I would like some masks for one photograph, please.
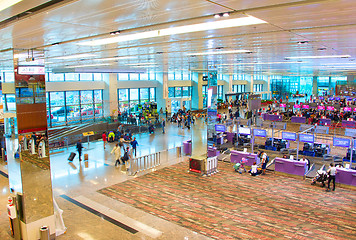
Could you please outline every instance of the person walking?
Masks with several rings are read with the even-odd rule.
[[[130,163],[129,161],[131,157],[131,155],[129,153],[129,147],[127,147],[122,158],[121,159],[123,163],[124,165],[125,163],[126,170],[129,170]]]
[[[107,139],[106,132],[103,132],[102,137],[104,148],[105,149],[106,149],[106,145]]]
[[[115,147],[112,149],[111,154],[113,154],[114,152],[116,161],[115,164],[115,166],[116,168],[117,164],[121,165],[125,164],[122,162],[122,163],[120,162],[121,154],[121,146],[119,144],[118,142]]]
[[[329,174],[328,184],[328,188],[325,190],[329,192],[330,190],[330,182],[333,181],[333,191],[335,191],[335,178],[337,173],[337,169],[336,168],[333,164],[334,163],[330,163],[330,166],[328,170],[327,169],[328,176]]]
[[[262,171],[262,175],[265,175],[266,173],[266,169],[268,161],[268,157],[266,153],[263,151],[262,150],[261,155]]]
[[[164,118],[162,118],[162,133],[165,133],[165,127],[166,123]]]
[[[81,139],[79,139],[76,146],[78,152],[79,160],[80,162],[81,160],[82,149],[86,147],[84,147],[82,146]]]
[[[135,137],[134,137],[130,144],[131,144],[132,148],[132,152],[135,154],[135,158],[137,154],[137,149],[136,149],[138,145],[138,142],[137,142]]]

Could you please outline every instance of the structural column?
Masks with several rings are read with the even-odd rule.
[[[316,96],[318,95],[318,78],[317,76],[313,76],[313,83],[312,90],[312,94]]]
[[[204,82],[203,81],[203,74],[199,73],[193,73],[192,76],[192,86],[193,90],[192,95],[192,110],[198,110],[203,108],[203,98],[202,87]]]
[[[104,111],[104,117],[115,116],[117,116],[118,106],[118,83],[117,74],[113,73],[105,73],[104,75],[103,73],[103,78],[105,85],[103,91]]]
[[[40,227],[45,226],[49,226],[51,236],[55,237],[55,221],[53,201],[50,164],[50,160],[48,148],[46,97],[44,62],[40,60],[34,65],[29,66],[25,59],[14,59],[16,110],[5,114],[5,123],[6,147],[8,159],[9,186],[13,196],[17,198],[17,219],[19,220],[21,232],[21,238],[25,240],[40,239]],[[14,52],[21,56],[22,52]]]

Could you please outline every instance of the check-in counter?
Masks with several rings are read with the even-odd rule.
[[[262,116],[263,120],[272,121],[281,121],[283,120],[283,116],[282,115],[278,115],[270,114],[264,113],[266,114],[262,114]]]
[[[288,159],[276,157],[275,160],[275,172],[284,173],[286,174],[299,176],[304,177],[306,173],[307,169],[307,162],[303,162],[295,160]]]
[[[305,124],[306,122],[306,118],[304,117],[300,117],[295,116],[291,117],[291,122],[296,123],[300,123]]]
[[[229,143],[230,141],[232,143],[233,138],[236,133],[232,132],[228,132],[224,133],[226,134],[226,137]]]
[[[209,146],[208,149],[208,158],[210,157],[214,157],[220,155],[220,151],[218,151],[216,147],[213,147]]]
[[[183,144],[183,150],[185,155],[191,155],[192,153],[192,145],[191,140],[186,140],[188,141],[184,141]]]
[[[320,122],[322,126],[328,125],[327,126],[331,125],[331,119],[325,118],[327,119],[320,119]]]
[[[355,128],[356,126],[356,121],[352,121],[342,120],[342,127],[353,128]]]
[[[337,173],[335,177],[335,181],[338,183],[339,183],[356,187],[356,170],[341,168],[337,168]]]
[[[240,163],[243,157],[244,158],[248,159],[246,160],[248,161],[244,164],[247,166],[252,166],[255,161],[258,165],[260,163],[260,159],[257,156],[257,154],[238,151],[232,150],[231,152],[230,159],[232,163]]]

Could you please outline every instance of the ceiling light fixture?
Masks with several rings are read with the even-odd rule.
[[[103,63],[99,64],[90,64],[84,65],[68,66],[64,68],[77,68],[90,67],[99,66],[103,66],[112,65],[109,63]]]
[[[83,58],[97,56],[94,54],[75,54],[77,55],[72,55],[59,57],[55,57],[54,59],[58,59],[63,60],[72,59]]]
[[[244,65],[260,65],[277,64],[285,64],[304,63],[300,61],[296,61],[294,62],[260,62],[244,63],[240,63],[224,64],[219,64],[222,66],[227,66]]]
[[[119,31],[114,31],[110,32],[110,35],[117,35],[121,33],[121,31],[117,30]]]
[[[227,54],[244,53],[249,53],[252,51],[246,50],[232,50],[228,51],[211,51],[205,52],[189,53],[185,54],[189,56],[193,56],[210,55],[214,55]]]
[[[331,58],[349,58],[352,56],[348,55],[326,55],[324,56],[302,56],[288,57],[284,58],[287,60],[292,59],[314,59]]]
[[[135,63],[125,64],[125,65],[129,66],[133,66],[148,65],[156,65],[156,63],[152,63],[149,62],[145,63]]]
[[[220,18],[221,17],[220,14],[216,14],[215,13],[214,18]]]
[[[229,13],[225,13],[224,12],[223,17],[229,17]]]
[[[6,0],[4,1],[0,1],[0,11],[2,11],[24,0],[16,0],[8,1],[10,0]]]
[[[252,16],[243,17],[231,19],[215,21],[189,25],[166,28],[162,29],[131,34],[126,35],[122,35],[114,37],[88,41],[78,43],[78,45],[95,46],[122,42],[136,40],[158,37],[180,34],[204,31],[217,29],[221,29],[235,27],[251,25],[267,23],[267,22]]]
[[[123,57],[119,57],[103,58],[94,59],[92,60],[105,61],[114,61],[119,60],[132,59],[136,57],[130,56],[121,56]]]

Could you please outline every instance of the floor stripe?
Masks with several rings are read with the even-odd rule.
[[[73,199],[95,210],[112,218],[126,225],[128,225],[134,228],[140,232],[152,238],[157,238],[161,236],[162,232],[143,223],[131,218],[112,209],[88,198],[83,196],[80,196]]]
[[[4,176],[4,177],[8,178],[8,174],[0,170],[0,175]]]
[[[136,234],[138,231],[116,220],[104,214],[100,213],[100,212],[85,205],[70,197],[66,195],[61,195],[59,196],[74,204],[96,215],[118,226],[133,234]]]

